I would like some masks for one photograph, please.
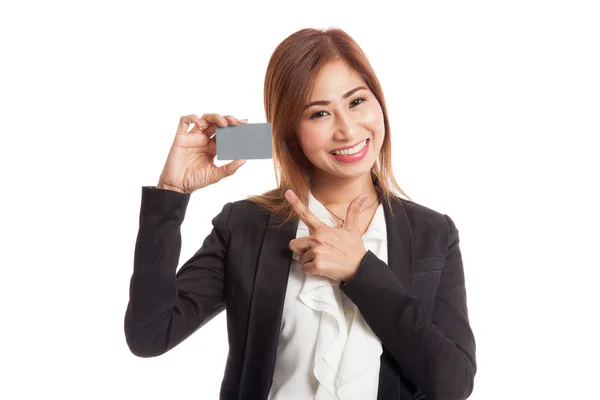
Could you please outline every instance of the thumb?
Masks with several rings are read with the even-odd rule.
[[[344,226],[345,229],[352,231],[357,229],[358,218],[362,205],[366,199],[368,195],[362,195],[353,200],[350,204],[348,208]]]
[[[241,159],[239,160],[235,160],[227,164],[220,166],[217,170],[217,174],[218,180],[220,180],[224,178],[233,175],[244,163],[245,165],[246,160]]]

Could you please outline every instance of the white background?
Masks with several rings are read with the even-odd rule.
[[[135,358],[126,347],[123,328],[139,213],[141,186],[156,184],[181,115],[216,112],[264,123],[262,85],[268,60],[276,45],[291,33],[305,27],[341,27],[363,47],[382,83],[389,108],[395,172],[402,188],[417,202],[451,216],[460,230],[471,322],[477,341],[478,372],[472,399],[524,399],[599,398],[599,251],[598,138],[600,131],[600,15],[596,1],[570,1],[334,2],[305,0],[296,2],[149,2],[101,1],[3,2],[0,8],[1,73],[0,78],[1,264],[0,399],[61,398],[65,399],[174,398],[217,399],[228,347],[224,312],[166,355],[151,359]],[[198,249],[223,204],[275,187],[271,160],[249,161],[234,176],[192,195],[183,229],[182,263]]]

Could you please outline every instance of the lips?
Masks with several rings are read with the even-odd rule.
[[[350,145],[351,146],[347,146],[341,147],[338,149],[334,149],[330,151],[343,150],[350,149],[354,147],[355,146],[357,146],[366,140],[368,139],[364,139],[360,141]]]
[[[335,151],[339,151],[353,148],[354,147],[361,144],[362,143],[366,140],[368,140],[369,139],[364,139],[360,141],[348,146],[346,146],[330,151],[330,153],[333,153]]]
[[[340,162],[347,163],[352,163],[360,161],[368,154],[369,148],[370,140],[366,140],[364,145],[358,144],[363,149],[353,154],[340,154],[330,153],[330,156],[334,159]]]

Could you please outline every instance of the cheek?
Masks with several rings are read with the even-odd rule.
[[[298,131],[299,137],[299,141],[301,148],[305,154],[309,155],[314,152],[323,148],[323,139],[325,136],[316,126],[312,126],[310,127],[304,127]]]
[[[383,135],[385,130],[384,118],[382,110],[378,103],[366,109],[363,115],[363,126],[375,134],[379,133],[379,134]],[[383,137],[380,137],[379,140],[383,140]]]

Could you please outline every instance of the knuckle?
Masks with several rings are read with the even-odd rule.
[[[320,244],[323,244],[328,234],[328,228],[326,227],[321,226],[316,229],[314,236],[315,240]]]
[[[311,273],[311,274],[315,272],[315,269],[314,264],[304,264],[303,267],[304,272],[307,273]]]
[[[219,117],[219,114],[213,113],[206,113],[202,115],[203,120],[204,119],[207,118],[215,119],[213,118]]]

